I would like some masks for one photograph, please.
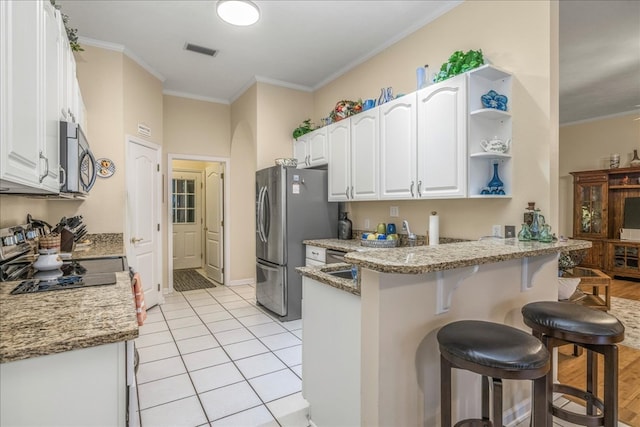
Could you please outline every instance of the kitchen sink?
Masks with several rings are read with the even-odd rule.
[[[349,279],[349,280],[353,279],[351,270],[350,269],[348,270],[328,271],[324,272],[327,274],[340,278]]]

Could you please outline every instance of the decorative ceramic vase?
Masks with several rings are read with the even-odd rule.
[[[378,100],[378,104],[376,105],[383,105],[381,104],[391,101],[393,98],[392,89],[393,88],[390,87],[386,88],[381,88],[381,94]]]
[[[633,167],[640,167],[640,158],[638,155],[638,151],[639,150],[635,149],[633,151],[633,157],[630,163],[630,166]]]
[[[529,226],[525,223],[522,224],[522,229],[519,231],[518,236],[518,240],[523,241],[530,241],[531,239],[531,234],[529,228]]]
[[[492,192],[493,192],[494,188],[496,190],[503,187],[503,183],[500,179],[498,172],[498,163],[494,163],[493,166],[494,171],[493,172],[493,176],[489,183],[488,182],[487,187],[491,188]]]

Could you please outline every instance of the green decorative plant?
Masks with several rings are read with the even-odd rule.
[[[454,76],[478,67],[484,64],[483,54],[481,49],[477,50],[478,51],[470,50],[464,54],[462,51],[457,51],[452,54],[447,62],[442,65],[441,68],[434,81],[437,82],[442,81]]]
[[[305,119],[302,124],[293,131],[293,136],[296,140],[301,136],[312,131],[313,130],[310,119]]]
[[[68,23],[69,19],[68,15],[67,15],[61,11],[61,5],[56,5],[55,0],[50,0],[51,4],[60,12],[67,35],[70,45],[72,51],[85,51],[80,45],[78,41],[77,30],[76,28],[70,28]]]

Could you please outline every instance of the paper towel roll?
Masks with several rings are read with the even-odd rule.
[[[436,211],[432,211],[429,220],[429,246],[435,246],[439,244],[439,218]]]

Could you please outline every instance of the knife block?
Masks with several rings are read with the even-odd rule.
[[[61,232],[60,247],[60,252],[73,252],[74,246],[74,233],[73,233],[65,228],[63,228]]]

